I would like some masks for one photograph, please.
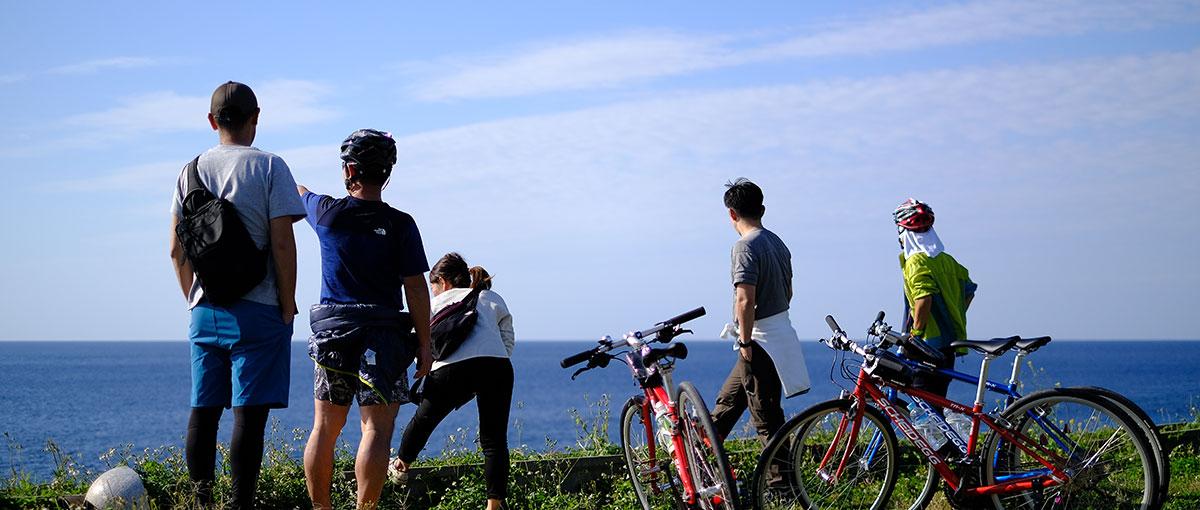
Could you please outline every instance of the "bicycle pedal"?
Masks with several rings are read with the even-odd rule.
[[[640,471],[639,472],[640,475],[645,478],[651,477],[660,473],[664,470],[661,466],[654,466]]]

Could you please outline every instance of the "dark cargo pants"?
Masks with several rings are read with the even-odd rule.
[[[728,436],[744,412],[749,409],[752,424],[755,428],[761,441],[765,444],[772,434],[784,424],[784,415],[781,404],[782,386],[774,363],[766,351],[756,342],[751,342],[752,361],[748,362],[738,354],[736,362],[716,399],[715,408],[712,415],[718,434],[724,439]]]

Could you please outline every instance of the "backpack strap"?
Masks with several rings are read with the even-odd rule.
[[[192,214],[202,206],[216,197],[203,186],[198,173],[198,162],[199,156],[198,156],[188,163],[184,170],[187,175],[188,186],[183,200],[182,201],[183,211],[185,215]]]

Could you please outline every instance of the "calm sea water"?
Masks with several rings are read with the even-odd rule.
[[[181,446],[188,415],[189,381],[188,343],[179,342],[0,342],[0,433],[5,433],[7,446],[0,448],[0,467],[7,473],[22,469],[43,480],[49,476],[54,463],[43,449],[50,439],[86,466],[101,468],[100,454],[110,449],[131,445],[134,451],[166,445]],[[1200,360],[1200,342],[1134,341],[1118,342],[1055,341],[1032,356],[1036,371],[1025,371],[1026,390],[1061,385],[1103,385],[1129,396],[1160,422],[1188,419],[1200,400],[1200,381],[1193,369]],[[543,449],[552,443],[562,446],[574,444],[579,432],[569,409],[576,409],[586,418],[596,418],[601,399],[610,398],[612,434],[616,435],[615,417],[625,399],[638,390],[621,364],[589,372],[572,382],[569,370],[559,369],[558,360],[588,347],[584,342],[519,342],[513,361],[517,373],[509,445]],[[711,404],[735,358],[727,343],[690,341],[690,357],[677,365],[676,382],[691,380]],[[292,345],[292,375],[290,407],[272,412],[280,438],[292,438],[294,429],[309,429],[312,417],[312,365],[301,342]],[[837,394],[840,377],[829,377],[835,353],[812,341],[804,346],[814,387],[810,393],[785,401],[785,411],[790,415]],[[477,416],[473,403],[452,414],[437,430],[424,454],[435,454],[446,447],[450,435],[474,438]],[[360,436],[357,421],[350,420],[343,434],[344,440],[355,446]],[[973,388],[956,383],[950,395],[966,402],[973,398]],[[413,405],[402,406],[394,441],[413,412]],[[973,355],[959,360],[961,370],[975,371],[979,358]],[[227,442],[233,418],[226,412],[219,437]],[[1008,368],[997,368],[992,378],[1007,377]],[[993,366],[1002,367],[1012,360],[1006,357]]]

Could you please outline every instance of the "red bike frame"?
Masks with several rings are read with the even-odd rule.
[[[1019,432],[998,425],[995,420],[982,411],[982,403],[976,403],[973,408],[922,390],[883,382],[883,386],[894,388],[899,392],[923,399],[935,406],[970,416],[973,421],[968,442],[968,455],[974,455],[981,424],[986,425],[1006,440],[1015,445],[1050,470],[1051,474],[1034,474],[1026,478],[1010,480],[999,484],[967,488],[965,494],[982,495],[1001,494],[1063,484],[1071,477],[1056,466],[1056,462],[1061,462],[1062,458]],[[907,439],[914,444],[926,459],[954,491],[958,491],[962,483],[960,478],[945,461],[916,430],[906,416],[897,410],[868,373],[861,369],[853,395],[854,402],[861,404],[868,401],[868,397],[883,411]],[[823,472],[835,453],[849,427],[848,444],[856,444],[865,410],[863,405],[854,406],[852,425],[844,416],[840,422],[835,437],[818,468]],[[832,479],[839,479],[853,451],[848,447],[839,462]]]
[[[680,477],[689,506],[697,504],[697,493],[694,482],[691,478],[690,468],[685,449],[685,445],[682,434],[681,423],[676,407],[663,386],[655,386],[650,388],[644,388],[645,398],[642,407],[643,423],[646,429],[647,446],[650,462],[654,462],[656,455],[656,447],[657,437],[654,429],[655,418],[653,406],[656,401],[662,404],[668,409],[668,415],[674,426],[672,441],[674,448],[672,456]],[[656,492],[660,490],[656,484],[652,489]]]

